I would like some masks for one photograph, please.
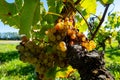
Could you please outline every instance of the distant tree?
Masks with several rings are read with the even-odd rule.
[[[4,33],[0,33],[0,39],[3,40],[20,40],[20,35],[16,32],[6,32]]]

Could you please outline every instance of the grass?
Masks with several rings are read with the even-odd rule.
[[[16,49],[16,45],[19,43],[15,42],[17,43],[7,44],[3,43],[3,45],[1,42],[0,47],[0,80],[35,80],[35,74],[34,69],[31,65],[27,63],[23,63],[23,62],[19,60],[19,55]]]
[[[27,63],[23,63],[23,62],[19,60],[19,54],[16,49],[17,48],[15,48],[17,44],[18,46],[18,42],[13,42],[9,44],[6,42],[2,43],[1,41],[0,46],[0,80],[36,80],[36,77],[33,66],[31,66],[31,65]],[[120,80],[120,49],[117,48],[117,42],[113,43],[112,42],[113,49],[110,48],[108,44],[107,46],[107,50],[106,48],[105,54],[106,68],[114,75],[115,79],[116,80]]]
[[[118,43],[116,41],[112,43],[112,47],[114,48],[111,48],[107,43],[107,48],[105,52],[105,55],[106,67],[113,75],[115,78],[115,80],[120,80],[120,48],[116,47],[118,46]]]

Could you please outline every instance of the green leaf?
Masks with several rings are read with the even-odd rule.
[[[36,14],[36,8],[38,8],[39,10],[38,3],[39,5],[39,0],[24,0],[24,5],[21,13],[20,24],[20,29],[19,33],[22,34],[26,34],[27,37],[30,37],[30,33],[34,19],[34,17],[35,15],[40,15],[38,13]],[[28,3],[29,3],[29,4],[28,5]]]
[[[38,2],[35,10],[33,20],[32,25],[35,26],[38,22],[40,19],[40,3]]]
[[[49,78],[55,78],[57,67],[57,66],[50,68],[46,74],[46,77]]]
[[[115,1],[113,0],[100,0],[100,1],[103,5],[110,4],[111,4]]]
[[[77,9],[81,12],[82,16],[85,16],[83,17],[87,20],[90,16],[91,14],[95,14],[96,13],[96,9],[97,5],[96,4],[96,0],[81,0],[80,5],[77,6]],[[77,26],[79,30],[79,31],[83,32],[87,30],[87,28],[88,28],[86,23],[82,17],[80,18],[77,17],[78,21]],[[82,19],[82,20],[81,21],[81,19]]]
[[[45,17],[48,24],[54,23],[53,22],[54,20],[53,15],[49,14],[48,13]]]
[[[56,8],[55,3],[56,5],[55,1],[56,2],[55,0],[47,0],[47,3],[49,7],[48,8],[50,12],[56,12]]]
[[[15,4],[17,8],[17,11],[20,11],[22,8],[23,0],[15,0]]]
[[[20,26],[20,16],[18,15],[15,16],[6,18],[6,20],[7,24],[8,24],[13,27],[15,28],[19,28]]]
[[[56,9],[56,13],[60,13],[61,12],[63,7],[63,3],[62,0],[58,0],[60,1],[57,1]]]
[[[77,21],[76,26],[79,30],[81,32],[83,32],[87,30],[88,28],[87,24],[85,22],[81,22],[83,23],[82,25],[79,21],[78,23]]]
[[[16,26],[16,28],[19,28],[20,17],[19,12],[22,6],[19,6],[19,9],[18,6],[19,5],[20,5],[18,2],[14,3],[8,3],[4,0],[0,0],[0,17],[1,21],[5,24],[7,24],[11,26]],[[22,1],[23,0],[19,1],[22,2]],[[16,0],[16,1],[17,1],[18,0]]]

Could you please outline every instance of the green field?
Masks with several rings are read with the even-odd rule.
[[[27,63],[23,63],[23,62],[19,60],[19,55],[16,49],[16,45],[20,44],[18,43],[20,42],[12,41],[0,41],[0,80],[36,80],[36,75],[34,71],[34,69],[31,65]],[[109,46],[108,44],[106,51],[105,52],[105,56],[106,66],[109,71],[113,74],[116,79],[114,80],[120,80],[120,49],[117,48],[117,44],[115,43],[112,44],[113,48],[112,50]]]
[[[27,63],[23,63],[23,62],[19,60],[19,55],[16,49],[16,44],[17,46],[19,42],[15,41],[0,41],[0,80],[35,80],[35,76],[34,69],[31,65]]]

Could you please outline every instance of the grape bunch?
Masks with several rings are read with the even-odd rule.
[[[54,77],[47,77],[45,76],[49,75],[49,71],[53,68],[55,68],[57,66],[59,67],[58,71],[60,68],[64,68],[68,66],[68,64],[67,60],[65,56],[65,52],[62,53],[62,55],[60,51],[56,52],[58,51],[55,52],[54,50],[56,49],[52,48],[55,49],[50,53],[48,49],[50,46],[50,45],[42,43],[38,45],[36,45],[35,41],[32,41],[25,39],[25,36],[24,38],[20,44],[20,45],[17,46],[17,48],[20,54],[20,60],[24,61],[22,62],[27,62],[31,64],[35,67],[35,71],[39,74],[39,79],[46,80],[54,80]],[[65,77],[70,75],[67,75],[75,70],[71,68],[69,69],[71,70],[68,70],[64,73],[66,73]],[[61,46],[65,44],[61,43],[60,46],[61,44]]]
[[[48,39],[47,42],[43,40],[39,40],[39,43],[36,43],[36,40],[32,39],[33,40],[29,40],[26,36],[22,36],[21,39],[22,40],[20,44],[17,46],[17,50],[18,50],[20,54],[20,58],[23,62],[27,62],[31,64],[35,67],[35,71],[38,73],[39,77],[39,79],[46,80],[54,80],[55,76],[55,74],[52,78],[51,76],[49,72],[50,72],[50,70],[54,68],[59,71],[58,69],[65,68],[69,67],[69,65],[67,57],[66,58],[68,48],[69,46],[76,45],[76,44],[81,46],[84,50],[90,51],[94,49],[96,47],[95,42],[91,40],[89,41],[83,33],[78,30],[75,26],[74,17],[72,16],[68,17],[64,18],[66,19],[59,18],[57,22],[54,27],[49,29],[46,31],[45,32],[47,39]],[[63,70],[66,71],[66,75],[63,77],[67,77],[76,70],[72,69],[74,68],[69,68],[69,70]],[[59,68],[55,68],[57,67],[59,67]],[[47,76],[50,75],[49,77]]]
[[[65,51],[67,50],[67,47],[65,46],[70,45],[72,45],[70,46],[77,44],[81,45],[83,48],[88,50],[89,51],[93,50],[96,46],[95,42],[92,40],[88,40],[86,36],[81,32],[79,32],[79,30],[75,27],[74,22],[74,20],[72,16],[71,15],[69,19],[67,16],[64,20],[60,19],[58,19],[58,23],[56,24],[54,28],[50,29],[47,31],[46,32],[46,33],[48,36],[49,41],[54,44],[55,43],[57,44],[59,49],[64,52]]]

